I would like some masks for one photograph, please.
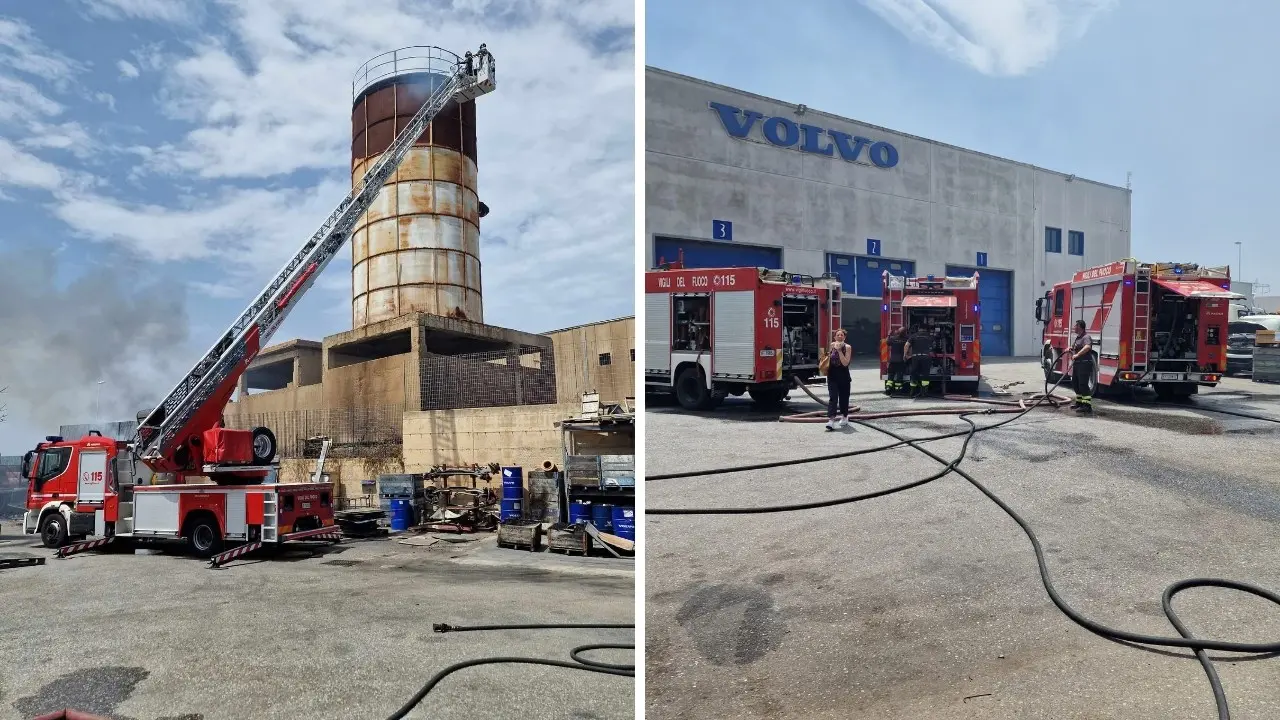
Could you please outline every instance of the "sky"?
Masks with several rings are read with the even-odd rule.
[[[935,140],[1123,187],[1131,174],[1133,255],[1144,260],[1226,265],[1239,277],[1238,240],[1245,280],[1269,283],[1272,295],[1280,294],[1280,248],[1266,223],[1278,191],[1273,174],[1280,165],[1280,144],[1273,140],[1280,113],[1280,86],[1273,71],[1280,63],[1274,28],[1280,24],[1280,3],[1263,0],[1234,0],[1218,3],[1165,0],[821,0],[793,4],[652,0],[646,4],[645,64]]]
[[[0,386],[8,420],[0,425],[0,454],[18,454],[63,423],[129,419],[169,390],[350,191],[351,82],[359,66],[375,55],[409,45],[436,45],[460,53],[486,43],[496,61],[498,88],[477,101],[479,193],[491,212],[480,224],[485,322],[535,333],[634,313],[634,7],[628,2],[581,0],[55,0],[0,1]],[[344,248],[271,341],[314,339],[351,329],[351,252]]]

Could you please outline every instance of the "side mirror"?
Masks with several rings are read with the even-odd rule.
[[[1043,323],[1046,322],[1045,313],[1045,304],[1046,298],[1043,297],[1037,298],[1035,308],[1035,319],[1039,322]]]
[[[30,479],[32,460],[34,455],[34,451],[27,451],[23,456],[21,468],[21,474],[23,479]]]

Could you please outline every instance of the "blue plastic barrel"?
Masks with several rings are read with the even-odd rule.
[[[635,522],[634,518],[635,512],[634,507],[614,506],[612,510],[612,516],[613,534],[624,539],[634,541],[635,539]]]
[[[591,506],[589,502],[575,501],[569,505],[569,522],[572,524],[591,520]]]
[[[612,505],[600,503],[597,503],[592,505],[592,522],[598,531],[612,533]]]
[[[503,498],[500,503],[500,520],[504,522],[510,520],[517,520],[522,518],[522,499],[511,499]]]
[[[522,500],[524,492],[523,472],[521,467],[501,467],[503,496],[501,497],[505,500]]]
[[[390,518],[391,531],[405,531],[410,527],[412,520],[413,510],[410,499],[393,498],[390,502],[391,507]]]

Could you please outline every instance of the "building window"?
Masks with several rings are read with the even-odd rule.
[[[1084,233],[1081,231],[1069,231],[1068,236],[1068,253],[1072,255],[1083,256],[1084,252]]]
[[[1060,228],[1049,227],[1045,227],[1045,253],[1062,253],[1062,232]]]
[[[634,364],[635,358],[635,351],[633,347],[630,351],[630,359]]]
[[[606,366],[611,365],[611,353],[601,353],[599,356],[599,366]]]

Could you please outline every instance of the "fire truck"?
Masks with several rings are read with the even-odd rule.
[[[1074,339],[1073,324],[1083,319],[1093,340],[1094,376],[1088,380],[1093,394],[1109,389],[1126,390],[1151,385],[1161,398],[1185,397],[1197,393],[1199,387],[1215,387],[1225,370],[1230,303],[1243,296],[1230,291],[1230,267],[1203,267],[1193,264],[1143,263],[1128,259],[1078,271],[1070,281],[1059,283],[1036,301],[1036,320],[1043,324],[1042,366],[1049,383],[1070,377],[1071,365],[1067,351]]]
[[[185,539],[198,555],[232,556],[268,543],[336,536],[329,483],[283,484],[263,481],[278,469],[276,437],[268,428],[234,429],[222,427],[222,413],[244,371],[350,237],[355,226],[435,116],[451,102],[467,102],[495,88],[494,58],[482,44],[478,53],[469,52],[393,140],[388,148],[318,229],[288,261],[210,349],[154,409],[139,414],[137,430],[131,440],[119,441],[95,433],[75,440],[50,435],[24,456],[22,472],[28,483],[23,529],[26,534],[39,534],[46,547],[59,547],[59,555],[99,547],[115,540]],[[172,484],[149,485],[153,473],[174,479]],[[249,544],[218,553],[225,541],[241,541]],[[83,540],[91,535],[101,538],[65,547],[67,539]],[[188,479],[199,477],[213,481],[188,485]]]
[[[838,279],[832,276],[817,277],[761,268],[657,269],[646,273],[646,308],[644,360],[646,391],[675,394],[680,406],[694,411],[715,408],[726,396],[748,394],[760,406],[780,405],[796,380],[807,381],[817,375],[820,356],[840,323],[841,291]]]
[[[888,380],[889,350],[887,340],[890,334],[900,328],[906,328],[909,334],[923,327],[933,338],[929,379],[931,387],[940,385],[943,390],[976,393],[979,387],[981,354],[980,343],[980,308],[977,273],[970,277],[939,277],[931,276],[912,278],[892,275],[886,270],[882,276],[883,284],[880,363],[881,380]]]

